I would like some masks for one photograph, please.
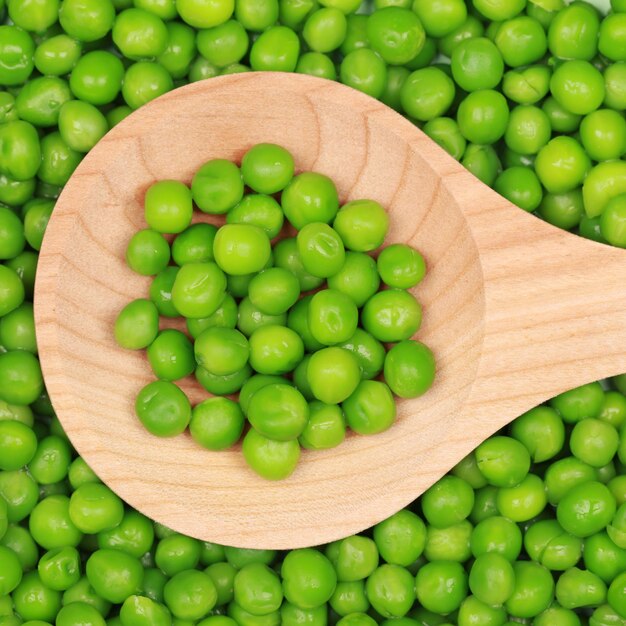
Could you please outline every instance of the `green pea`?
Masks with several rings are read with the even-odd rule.
[[[566,423],[575,423],[584,419],[597,417],[601,411],[604,397],[604,392],[600,383],[590,383],[562,393],[556,396],[550,400],[550,405],[556,409]]]
[[[274,441],[290,441],[297,438],[304,431],[309,415],[309,410],[305,399],[298,390],[287,384],[270,384],[259,389],[250,399],[247,411],[248,420],[260,435]]]
[[[183,78],[189,74],[191,65],[196,53],[196,42],[195,31],[188,26],[177,22],[166,22],[167,36],[167,45],[165,49],[157,58],[158,63],[165,68],[174,79],[179,79]]]
[[[154,340],[158,333],[158,329],[159,315],[156,307],[151,301],[143,299],[138,299],[130,303],[124,307],[118,316],[115,323],[115,338],[119,345],[127,349],[140,349],[148,347]]]
[[[505,73],[502,84],[502,90],[505,96],[514,102],[523,105],[529,105],[538,103],[548,94],[551,72],[549,68],[542,65],[532,65],[525,68],[516,68]]]
[[[471,557],[470,544],[470,540],[472,532],[472,524],[466,520],[460,522],[443,528],[437,528],[433,526],[428,527],[426,543],[424,550],[424,557],[430,561],[450,561],[462,563],[466,561]]]
[[[345,56],[355,50],[362,48],[367,48],[369,44],[367,33],[367,24],[370,16],[359,14],[352,14],[347,16],[347,31],[343,42],[340,48],[340,52]]]
[[[76,547],[82,539],[82,533],[72,521],[70,511],[70,500],[64,495],[51,495],[40,501],[31,512],[29,520],[29,530],[34,540],[46,550],[51,550],[68,546]]]
[[[0,494],[7,506],[7,522],[19,522],[29,515],[37,504],[39,496],[39,492],[37,484],[33,478],[25,470],[9,471],[0,472]],[[9,530],[7,530],[5,536],[2,541],[7,545]]]
[[[45,586],[37,572],[30,572],[24,575],[20,583],[13,591],[12,596],[15,609],[24,620],[40,620],[46,622],[54,621],[61,607],[61,593]]]
[[[139,560],[126,553],[117,550],[101,549],[92,553],[86,564],[86,574],[89,582],[99,596],[113,603],[120,604],[139,590],[143,579],[143,569]]]
[[[248,297],[240,301],[238,312],[238,316],[237,327],[245,336],[250,337],[256,329],[265,326],[285,326],[287,321],[286,314],[271,315],[263,313],[256,307],[252,303]]]
[[[367,597],[365,589],[365,585],[363,581],[354,581],[352,582],[339,582],[329,602],[330,606],[335,613],[340,616],[346,616],[355,613],[367,611],[370,607],[370,603]]]
[[[19,181],[27,181],[35,176],[41,164],[41,152],[40,143],[37,131],[31,123],[20,120],[6,122],[0,126],[0,142],[2,142],[3,149],[0,155],[0,170],[8,176]]]
[[[502,94],[493,90],[486,89],[472,92],[465,97],[460,104],[457,113],[457,121],[461,132],[468,141],[479,144],[491,144],[496,142],[505,134],[508,124],[509,112],[506,100]]]
[[[268,237],[262,229],[248,224],[228,224],[221,227],[216,234],[214,244],[214,253],[216,262],[220,268],[229,274],[239,276],[257,272],[263,268],[270,258],[271,248]]]
[[[463,24],[467,17],[467,8],[465,4],[462,0],[446,0],[442,2],[432,3],[427,0],[414,0],[412,8],[422,22],[427,33],[431,37],[443,37],[448,35]]]
[[[494,41],[506,64],[512,68],[528,65],[538,61],[543,57],[547,50],[548,45],[544,27],[535,19],[528,16],[520,16],[504,22],[498,28]]]
[[[548,32],[548,41],[551,54],[562,59],[577,59],[591,61],[597,52],[597,40],[599,28],[599,20],[597,11],[590,5],[581,3],[567,7],[556,13],[550,24]]]
[[[176,276],[171,292],[173,305],[180,314],[190,318],[203,318],[212,315],[219,307],[224,297],[226,288],[226,277],[220,268],[213,262],[192,262],[181,267]]]
[[[230,563],[224,562],[218,562],[210,565],[206,568],[205,572],[212,580],[217,592],[217,598],[216,605],[219,606],[227,604],[233,600],[234,594],[234,579],[237,571]]]
[[[433,561],[421,567],[417,573],[415,581],[415,587],[417,598],[421,605],[430,611],[438,613],[449,613],[458,609],[467,594],[467,575],[460,564],[443,561]]]
[[[525,8],[526,4],[526,0],[512,0],[508,1],[496,0],[473,0],[473,4],[475,8],[481,15],[490,20],[497,22],[513,18]]]
[[[308,309],[308,325],[312,335],[317,341],[325,345],[332,345],[347,341],[356,331],[358,320],[358,310],[351,298],[343,293],[332,289],[325,289],[316,293],[311,300]],[[369,304],[376,296],[373,296],[365,306]]]
[[[175,0],[134,0],[134,4],[139,8],[154,14],[164,20],[171,20],[178,16]]]
[[[308,548],[291,551],[287,554],[281,566],[281,576],[283,580],[283,590],[286,600],[292,604],[303,609],[314,609],[322,606],[330,599],[335,589],[337,579],[335,571],[330,561],[321,552]]]
[[[585,568],[600,577],[604,582],[608,584],[623,570],[626,565],[626,550],[621,549],[611,540],[606,532],[600,532],[587,537],[584,542],[583,559]]]
[[[176,573],[165,585],[163,593],[165,604],[176,618],[186,620],[197,620],[207,615],[215,606],[217,599],[217,591],[212,580],[206,573],[190,569]]]
[[[35,198],[24,205],[23,209],[24,221],[23,225],[25,238],[28,244],[35,250],[40,250],[42,245],[44,235],[54,207],[54,201],[39,198]]]
[[[213,242],[218,229],[211,224],[199,223],[187,227],[175,238],[172,244],[172,258],[177,265],[181,266],[189,263],[209,261],[214,260],[213,253]]]
[[[554,138],[539,151],[535,164],[535,170],[540,181],[547,190],[552,193],[561,193],[569,191],[579,186],[584,180],[590,165],[589,158],[580,144],[574,138],[563,136]]]
[[[395,402],[388,386],[384,383],[378,381],[366,380],[360,383],[352,394],[344,401],[342,406],[347,422],[351,429],[360,434],[375,434],[385,431],[393,424],[396,414]]]
[[[170,328],[160,331],[156,338],[148,347],[146,352],[150,366],[156,377],[166,381],[179,380],[192,373],[196,366],[193,345],[182,332]]]
[[[74,150],[66,143],[58,132],[47,134],[41,141],[41,148],[42,160],[40,168],[38,172],[38,178],[43,182],[60,186],[65,185],[83,158],[82,154]]]
[[[340,407],[333,404],[325,404],[322,402],[311,402],[309,405],[309,419],[299,438],[300,444],[303,448],[310,450],[327,450],[335,447],[342,443],[346,436],[346,422]]]
[[[367,36],[373,50],[379,54],[385,62],[394,65],[401,65],[407,63],[416,57],[424,46],[426,35],[422,20],[412,11],[407,8],[395,6],[388,6],[375,11],[369,18],[367,22]]]
[[[563,571],[575,565],[580,559],[583,545],[580,539],[565,532],[556,520],[549,519],[536,522],[529,527],[524,538],[524,546],[532,560],[539,562],[550,570]]]
[[[120,618],[122,626],[169,626],[172,622],[170,614],[166,607],[146,597],[136,595],[132,595],[124,600],[120,610]]]
[[[151,229],[164,233],[180,233],[189,227],[193,211],[191,192],[187,186],[177,181],[165,180],[153,184],[148,188],[145,198],[145,219]]]
[[[241,410],[237,404],[226,398],[208,398],[193,408],[189,430],[192,436],[200,445],[211,450],[223,450],[231,446],[238,441],[243,431],[244,419]]]
[[[309,223],[300,230],[297,236],[298,251],[305,270],[315,276],[322,278],[332,276],[338,272],[344,264],[345,256],[344,244],[338,233],[325,223]]]
[[[5,316],[0,321],[0,342],[8,351],[17,350],[22,350],[37,354],[37,348],[35,336],[35,329],[33,304],[25,302]]]
[[[58,20],[59,4],[59,0],[8,0],[7,7],[9,16],[15,25],[28,31],[42,32],[54,24]]]
[[[478,467],[490,484],[499,487],[513,487],[522,482],[528,473],[530,466],[530,456],[525,446],[514,439],[507,437],[492,437],[476,448],[476,456]]]
[[[403,509],[375,526],[373,530],[373,537],[380,555],[387,563],[407,567],[416,561],[423,553],[426,543],[426,526],[420,517],[407,509]],[[377,564],[371,559],[373,565]],[[341,575],[340,579],[345,580]]]
[[[239,0],[235,6],[235,15],[236,19],[246,30],[254,32],[262,32],[277,22],[279,15],[279,4],[278,0]],[[287,19],[281,19],[281,23],[292,28],[292,26]]]
[[[397,618],[404,616],[412,606],[414,599],[414,584],[412,575],[409,571],[397,565],[382,565],[370,575],[365,585],[367,598],[377,612],[384,617]]]
[[[559,453],[563,446],[565,438],[565,430],[562,421],[554,409],[542,405],[529,411],[518,418],[511,424],[511,435],[523,444],[530,453],[533,462],[538,463],[552,458]]]
[[[572,609],[587,606],[596,606],[605,602],[607,590],[603,581],[593,573],[573,567],[563,573],[559,578],[557,582],[555,591],[558,602],[565,608]]]
[[[229,19],[233,12],[234,8],[234,0],[176,0],[176,8],[181,18],[187,23],[195,28],[210,28],[220,24]]]
[[[70,73],[79,61],[82,52],[81,43],[69,36],[64,34],[59,34],[42,41],[37,47],[34,53],[33,59],[35,66],[40,73],[50,76],[62,76]]]
[[[499,554],[492,553],[479,556],[474,562],[471,568],[468,581],[471,592],[481,601],[491,606],[502,605],[512,594],[515,586],[513,568],[509,561]]]
[[[129,66],[124,76],[122,88],[122,94],[125,102],[133,110],[139,108],[154,99],[170,91],[173,87],[173,83],[172,78],[165,68],[159,64],[154,62],[142,61]]]
[[[579,224],[584,215],[584,211],[582,191],[581,188],[557,194],[545,193],[538,209],[538,214],[546,221],[558,227],[570,230]]]
[[[624,217],[626,214],[626,194],[621,194],[611,199],[607,204],[600,218],[600,231],[605,239],[612,245],[622,247],[626,247],[626,224]]]
[[[420,327],[421,321],[421,307],[417,301],[411,293],[396,288],[379,292],[370,298],[363,307],[361,318],[361,322],[365,330],[371,334],[377,339],[384,342],[395,342],[410,339]]]
[[[328,278],[327,283],[329,288],[340,292],[350,297],[358,307],[362,307],[368,299],[378,291],[380,281],[375,261],[368,255],[361,252],[346,252],[345,260],[340,270]]]
[[[489,145],[484,146],[475,144],[469,144],[461,161],[462,165],[481,181],[488,185],[493,185],[494,182],[502,168],[500,160],[494,149]]]
[[[504,62],[499,50],[491,40],[481,37],[466,39],[458,43],[452,54],[451,61],[452,74],[456,83],[466,91],[474,91],[484,89],[492,89],[496,87],[502,78],[504,70]]]
[[[230,375],[242,369],[247,362],[249,354],[248,342],[244,335],[235,329],[216,327],[210,327],[202,332],[196,339],[194,345],[195,361],[201,366],[214,375],[223,376]]]
[[[36,567],[39,559],[39,549],[28,530],[16,524],[9,524],[1,542],[4,547],[9,549],[16,554],[23,570],[29,571]]]
[[[37,447],[37,439],[32,429],[28,426],[18,421],[12,420],[0,421],[0,469],[11,471],[20,469],[29,463],[34,457]]]
[[[605,96],[604,80],[600,72],[587,61],[579,60],[565,61],[554,71],[550,83],[550,90],[555,99],[565,108],[575,114],[584,115],[590,113],[599,107]]]
[[[317,52],[307,52],[299,57],[295,72],[332,80],[337,80],[336,68],[331,58],[325,54]]]
[[[59,626],[71,626],[72,624],[81,623],[90,626],[105,626],[106,622],[100,613],[92,606],[83,602],[75,602],[62,607],[57,616],[55,623]]]
[[[249,467],[260,476],[268,480],[282,480],[291,475],[295,469],[300,456],[300,447],[297,440],[283,441],[277,441],[264,437],[252,428],[243,439],[242,450],[244,458]]]
[[[616,13],[605,16],[600,26],[598,44],[598,48],[601,54],[608,59],[612,61],[626,61],[626,54],[623,50],[624,34],[626,27],[626,20],[623,14]]]
[[[405,81],[401,89],[400,98],[402,108],[407,115],[421,121],[428,121],[446,114],[455,97],[455,85],[451,78],[439,68],[433,67],[428,67],[412,72]]]
[[[69,546],[64,546],[50,550],[43,555],[39,561],[38,566],[38,572],[43,583],[48,588],[59,591],[65,591],[80,580],[80,556],[76,548]]]
[[[74,525],[82,532],[93,534],[113,529],[121,523],[124,515],[123,503],[110,489],[102,484],[93,482],[82,485],[72,494],[70,501],[69,514]]]
[[[154,540],[154,532],[152,524],[148,519],[136,511],[132,510],[126,510],[120,523],[112,529],[100,531],[97,536],[98,543],[98,547],[102,549],[109,548],[123,551],[136,558],[140,558],[146,554],[151,548]]]
[[[29,34],[17,26],[9,25],[1,25],[0,30],[0,72],[0,84],[8,87],[23,84],[30,76],[34,68],[33,57],[35,49],[34,41]]]
[[[79,41],[90,42],[98,40],[105,36],[112,28],[115,18],[115,8],[110,0],[68,0],[64,0],[59,11],[59,21],[65,32]]]
[[[554,624],[560,626],[580,626],[580,620],[577,614],[571,610],[556,605],[551,607],[550,607],[537,616],[534,620],[535,626],[547,626],[550,624]]]
[[[285,26],[272,26],[261,34],[252,45],[250,52],[250,67],[256,71],[273,71],[294,72],[300,49],[299,39],[293,31]]]
[[[501,487],[498,492],[496,501],[498,510],[500,514],[518,522],[526,521],[538,515],[545,507],[547,503],[547,499],[543,483],[537,475],[530,473],[518,484],[511,487]]]
[[[626,574],[623,572],[615,578],[609,587],[607,595],[607,599],[609,604],[622,619],[626,613]]]
[[[258,327],[249,338],[250,356],[250,365],[259,373],[277,375],[292,371],[302,358],[304,354],[304,349],[301,338],[292,330],[284,326],[272,325]]]
[[[587,418],[576,423],[570,437],[570,448],[574,456],[593,467],[601,467],[609,463],[617,451],[619,443],[619,435],[614,427],[598,419]]]
[[[422,508],[424,515],[429,523],[437,527],[445,527],[461,521],[468,516],[473,506],[474,496],[470,486],[465,481],[453,476],[446,476],[427,490],[422,499]]]
[[[60,108],[71,99],[71,95],[69,86],[66,80],[56,77],[39,77],[30,81],[23,86],[15,101],[16,110],[21,119],[36,126],[46,128],[58,124]]]
[[[459,609],[458,616],[458,622],[459,626],[471,626],[474,624],[487,624],[491,625],[500,624],[504,626],[507,614],[503,607],[492,607],[482,602],[472,595],[469,595],[462,603]],[[508,622],[505,626],[509,626]]]
[[[495,515],[479,522],[473,530],[471,537],[471,550],[474,557],[478,557],[484,554],[493,553],[500,554],[510,561],[515,561],[519,555],[522,545],[522,534],[519,528],[514,522],[507,518]]]
[[[167,45],[168,31],[162,20],[156,15],[140,8],[129,8],[118,14],[113,27],[112,36],[114,42],[125,57],[135,60],[146,58],[157,57],[165,51]]]
[[[380,98],[383,103],[397,111],[400,112],[401,108],[401,90],[404,83],[410,74],[410,72],[406,67],[398,66],[391,66],[388,68],[385,88]]]
[[[340,67],[340,81],[344,84],[375,98],[380,98],[383,94],[385,90],[387,81],[387,69],[385,64],[381,57],[375,52],[367,48],[359,48],[348,53],[341,62]]]
[[[152,281],[150,285],[149,292],[150,301],[155,305],[159,315],[166,317],[177,317],[179,314],[172,301],[172,289],[179,270],[179,268],[174,266],[168,266],[157,274]]]
[[[583,184],[583,195],[585,211],[586,215],[591,218],[598,217],[607,207],[609,202],[615,197],[626,193],[626,164],[622,161],[612,161],[608,162],[603,162],[598,164],[590,170]]]
[[[518,561],[513,566],[515,577],[515,585],[513,593],[505,604],[506,609],[510,615],[517,617],[534,617],[549,607],[553,597],[554,584],[551,574],[547,569],[537,563]]]
[[[214,77],[220,74],[219,68],[217,68],[201,56],[197,56],[190,66],[188,78],[190,83]]]
[[[281,199],[281,203],[285,216],[296,229],[301,230],[307,225],[315,222],[328,223],[333,220],[339,210],[339,204],[337,190],[332,180],[321,174],[313,172],[305,172],[294,177],[284,190]]]
[[[234,580],[234,600],[243,609],[253,615],[265,615],[275,612],[280,608],[283,598],[283,593],[280,580],[275,572],[267,566],[261,563],[252,563],[245,566],[236,573]]]
[[[350,250],[360,252],[366,252],[374,250],[382,244],[386,236],[389,226],[389,216],[379,203],[371,200],[356,200],[343,205],[334,219],[333,228],[338,233],[346,247]]]
[[[209,29],[200,31],[197,37],[197,44],[200,54],[216,67],[221,68],[226,67],[241,60],[247,52],[249,44],[249,38],[243,26],[238,21],[230,20],[229,21]]]
[[[402,341],[394,346],[385,356],[384,371],[385,381],[396,395],[403,398],[412,398],[421,396],[433,385],[435,373],[435,359],[430,349],[422,343],[415,341]]]
[[[323,7],[311,13],[305,21],[302,34],[305,41],[311,50],[318,52],[327,53],[337,49],[341,44],[346,36],[347,28],[347,21],[343,12],[336,8],[332,7]]]
[[[626,398],[620,393],[616,391],[607,391],[604,395],[602,409],[598,419],[610,424],[616,428],[619,429],[626,420]]]
[[[165,381],[156,381],[145,386],[138,394],[135,405],[135,410],[139,419],[147,430],[157,436],[165,437],[178,435],[185,430],[191,418],[191,408],[186,395],[173,383]]]
[[[571,488],[558,503],[557,510],[557,519],[564,529],[577,537],[586,537],[602,530],[610,521],[615,513],[616,507],[615,499],[606,486],[598,482],[592,481],[577,485]]]
[[[309,361],[306,373],[311,390],[315,398],[327,404],[337,404],[343,402],[355,391],[361,379],[359,365],[355,356],[348,351],[338,347],[322,348],[313,354]]]

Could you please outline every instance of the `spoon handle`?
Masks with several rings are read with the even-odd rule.
[[[492,413],[504,411],[513,417],[563,391],[588,382],[626,372],[626,251],[587,240],[552,226],[522,211],[485,186],[477,184],[465,171],[450,173],[447,182],[450,190],[461,206],[475,241],[484,279],[483,295],[485,311],[480,362],[471,397],[480,398],[481,410]]]

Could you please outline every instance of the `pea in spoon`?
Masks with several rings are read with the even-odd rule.
[[[132,506],[176,531],[216,543],[253,548],[293,548],[324,543],[363,530],[406,506],[481,442],[531,407],[571,387],[626,371],[626,252],[578,238],[528,215],[485,186],[407,120],[375,100],[339,84],[307,76],[272,73],[248,73],[217,78],[180,88],[143,107],[113,129],[86,157],[62,192],[49,225],[39,259],[35,308],[40,358],[52,403],[73,444],[98,475]],[[133,406],[137,391],[153,378],[144,353],[119,349],[113,337],[113,323],[120,309],[132,299],[146,296],[150,279],[134,274],[123,260],[129,237],[143,227],[143,196],[149,184],[164,178],[188,181],[201,164],[214,157],[238,160],[249,147],[260,142],[275,142],[291,150],[299,170],[315,170],[329,175],[338,186],[341,200],[373,197],[392,214],[388,243],[406,242],[424,252],[429,268],[426,280],[415,289],[426,316],[417,337],[433,348],[439,368],[434,388],[422,398],[398,401],[398,420],[389,431],[372,437],[351,436],[335,450],[305,453],[292,477],[276,484],[259,478],[246,467],[240,451],[207,452],[185,435],[163,440],[148,434],[135,417]],[[208,395],[191,380],[181,384],[195,403]]]

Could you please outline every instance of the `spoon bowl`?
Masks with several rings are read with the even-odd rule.
[[[115,127],[85,158],[60,196],[41,249],[35,296],[35,311],[41,362],[52,404],[75,447],[105,483],[139,511],[177,531],[202,539],[238,547],[287,549],[324,543],[366,529],[408,504],[485,439],[525,411],[566,389],[626,370],[626,252],[575,237],[527,215],[477,180],[410,122],[376,100],[339,84],[308,76],[272,73],[250,73],[221,77],[183,87],[148,104]],[[390,430],[375,436],[350,436],[335,450],[304,453],[294,475],[281,482],[266,482],[247,469],[239,448],[214,453],[201,448],[187,434],[165,440],[150,435],[133,414],[137,392],[154,377],[143,352],[124,351],[114,343],[113,324],[120,309],[132,299],[146,296],[151,279],[134,274],[124,262],[125,247],[135,231],[144,228],[143,199],[146,189],[158,179],[176,179],[188,182],[205,161],[218,157],[239,161],[247,149],[260,141],[281,144],[293,153],[298,171],[315,170],[333,178],[342,202],[366,197],[377,200],[390,212],[391,226],[386,243],[405,242],[423,252],[429,269],[426,278],[414,291],[424,308],[424,322],[416,337],[434,349],[438,369],[434,387],[420,399],[398,400],[398,419]],[[193,379],[180,382],[194,404],[209,395]]]

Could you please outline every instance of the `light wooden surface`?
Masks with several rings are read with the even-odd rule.
[[[514,207],[482,184],[405,119],[374,100],[339,84],[301,75],[249,73],[213,79],[171,92],[135,113],[110,132],[84,160],[62,194],[48,228],[39,262],[35,307],[40,358],[53,405],[78,451],[107,484],[135,508],[173,529],[205,540],[245,547],[290,548],[323,543],[366,529],[409,503],[487,437],[526,410],[560,392],[586,382],[626,371],[626,252],[595,244],[552,227]],[[216,454],[200,448],[187,435],[165,440],[149,435],[134,416],[133,403],[138,390],[152,378],[145,356],[117,348],[111,330],[118,311],[131,299],[146,296],[149,280],[133,274],[123,261],[127,240],[144,225],[142,203],[145,190],[155,180],[171,178],[189,181],[199,165],[214,157],[239,160],[246,149],[259,142],[277,142],[293,152],[299,170],[317,170],[334,178],[343,201],[373,197],[390,210],[392,227],[387,242],[407,242],[424,252],[430,272],[416,291],[426,314],[418,337],[434,349],[439,369],[434,388],[421,399],[400,401],[398,422],[388,431],[372,437],[352,436],[335,451],[305,453],[293,477],[278,484],[261,480],[246,468],[239,449]],[[207,395],[190,380],[183,384],[195,401]]]

